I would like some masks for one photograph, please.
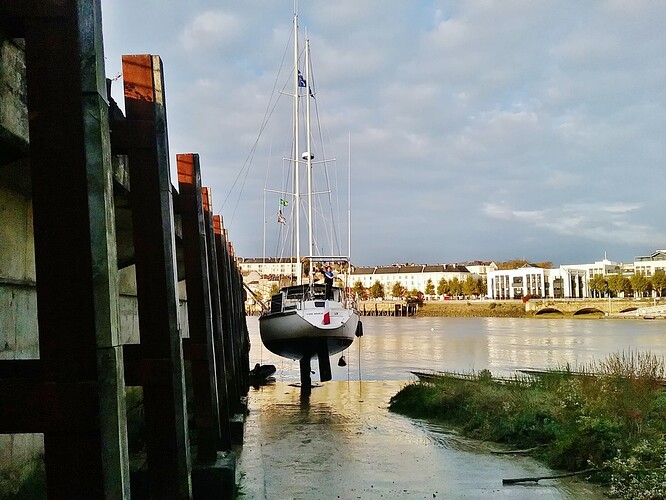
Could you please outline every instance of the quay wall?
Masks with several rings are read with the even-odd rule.
[[[230,498],[236,478],[232,446],[242,445],[249,367],[249,340],[242,303],[244,296],[238,260],[221,215],[213,213],[211,193],[201,183],[201,168],[198,153],[177,154],[178,190],[171,185],[163,62],[157,54],[123,55],[124,113],[112,99],[104,72],[100,2],[36,2],[0,3],[0,351],[0,473],[34,457],[44,465],[44,496],[55,498],[199,498]],[[127,388],[141,388],[142,445],[129,439],[128,427],[136,414],[128,406]],[[18,487],[24,473],[15,478]]]
[[[537,299],[524,303],[520,300],[493,301],[489,300],[461,300],[425,301],[406,314],[401,313],[407,305],[405,301],[386,300],[380,301],[369,300],[360,302],[358,307],[362,315],[397,316],[407,315],[421,317],[550,317],[561,317],[658,318],[666,316],[666,300],[657,301],[651,299],[579,299],[545,300]]]

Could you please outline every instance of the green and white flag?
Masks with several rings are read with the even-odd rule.
[[[288,206],[288,200],[281,198],[279,200],[279,204],[282,206]]]

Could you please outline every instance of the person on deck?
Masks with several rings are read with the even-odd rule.
[[[333,299],[333,291],[332,291],[334,276],[331,266],[326,266],[324,271],[325,293],[325,297],[328,301],[328,299]]]

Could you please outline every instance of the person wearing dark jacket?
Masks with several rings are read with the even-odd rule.
[[[326,266],[324,271],[325,293],[325,297],[328,301],[328,299],[333,299],[333,291],[332,291],[334,276],[331,266]]]

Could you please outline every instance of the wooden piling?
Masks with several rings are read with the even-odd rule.
[[[124,126],[130,173],[132,215],[140,334],[141,342],[138,346],[125,346],[133,362],[141,366],[144,406],[150,496],[154,498],[188,498],[192,495],[182,345],[179,331],[173,208],[170,178],[162,61],[157,55],[127,55],[122,57],[126,116]]]
[[[226,292],[226,299],[223,303],[222,310],[222,315],[229,332],[229,337],[225,336],[225,348],[229,347],[231,354],[231,359],[229,359],[229,365],[233,372],[232,383],[229,389],[231,407],[234,414],[243,414],[245,409],[241,399],[247,393],[245,372],[245,363],[242,358],[243,348],[242,332],[245,328],[244,311],[244,302],[241,290],[238,286],[238,280],[236,276],[239,272],[232,254],[232,247],[228,239],[228,234],[223,225],[223,221],[220,217],[220,229],[221,261],[222,279]],[[242,326],[239,314],[239,306],[242,311]],[[249,361],[246,368],[249,375]]]
[[[214,229],[210,200],[202,197],[200,182],[194,189],[195,223],[182,211],[182,247],[198,250],[200,281],[187,275],[188,301],[205,316],[196,326],[189,324],[188,358],[192,360],[195,376],[195,402],[200,461],[215,461],[209,466],[196,468],[193,487],[184,373],[184,359],[178,312],[175,218],[169,163],[162,60],[156,55],[123,56],[123,67],[126,119],[117,107],[110,123],[101,36],[101,9],[99,0],[48,2],[44,0],[0,2],[0,18],[13,25],[12,36],[25,39],[25,52],[33,213],[40,359],[0,361],[0,433],[43,433],[44,439],[47,491],[48,498],[130,498],[188,498],[213,494],[230,496],[235,478],[231,455],[216,453],[231,448],[230,419],[242,428],[242,421],[231,415],[230,400],[241,414],[249,375],[249,339],[245,319],[242,277],[225,229]],[[143,387],[147,468],[130,479],[125,402],[125,384]],[[140,344],[121,345],[117,269],[135,264]],[[128,166],[130,176],[114,177],[111,156]],[[188,204],[187,189],[182,189],[181,208]],[[198,286],[202,300],[192,290]],[[242,430],[233,440],[242,440]]]
[[[47,495],[54,498],[126,497],[130,493],[125,426],[123,359],[118,340],[114,227],[110,175],[111,170],[105,95],[99,2],[63,2],[44,5],[38,16],[33,2],[3,2],[0,6],[0,17],[12,24],[13,36],[25,39],[25,53],[29,131],[40,360],[0,362],[5,377],[0,384],[0,432],[31,432],[44,434]]]
[[[228,383],[230,368],[227,364],[228,359],[225,353],[224,338],[225,333],[223,328],[221,308],[222,307],[220,273],[218,268],[217,251],[212,210],[212,195],[210,189],[202,186],[203,211],[210,285],[213,340],[215,356],[215,366],[217,379],[219,399],[220,429],[221,434],[220,441],[220,449],[226,451],[231,450],[232,441],[231,432],[231,424],[233,416],[230,410],[228,391]]]
[[[198,155],[177,155],[177,160],[180,194],[180,205],[187,294],[188,300],[188,318],[190,330],[190,338],[185,340],[185,356],[191,362],[195,420],[197,431],[197,462],[208,463],[216,459],[216,451],[220,445],[221,434],[220,429],[219,398],[215,368],[215,347],[213,342],[211,297],[206,238],[201,191],[201,182]]]

